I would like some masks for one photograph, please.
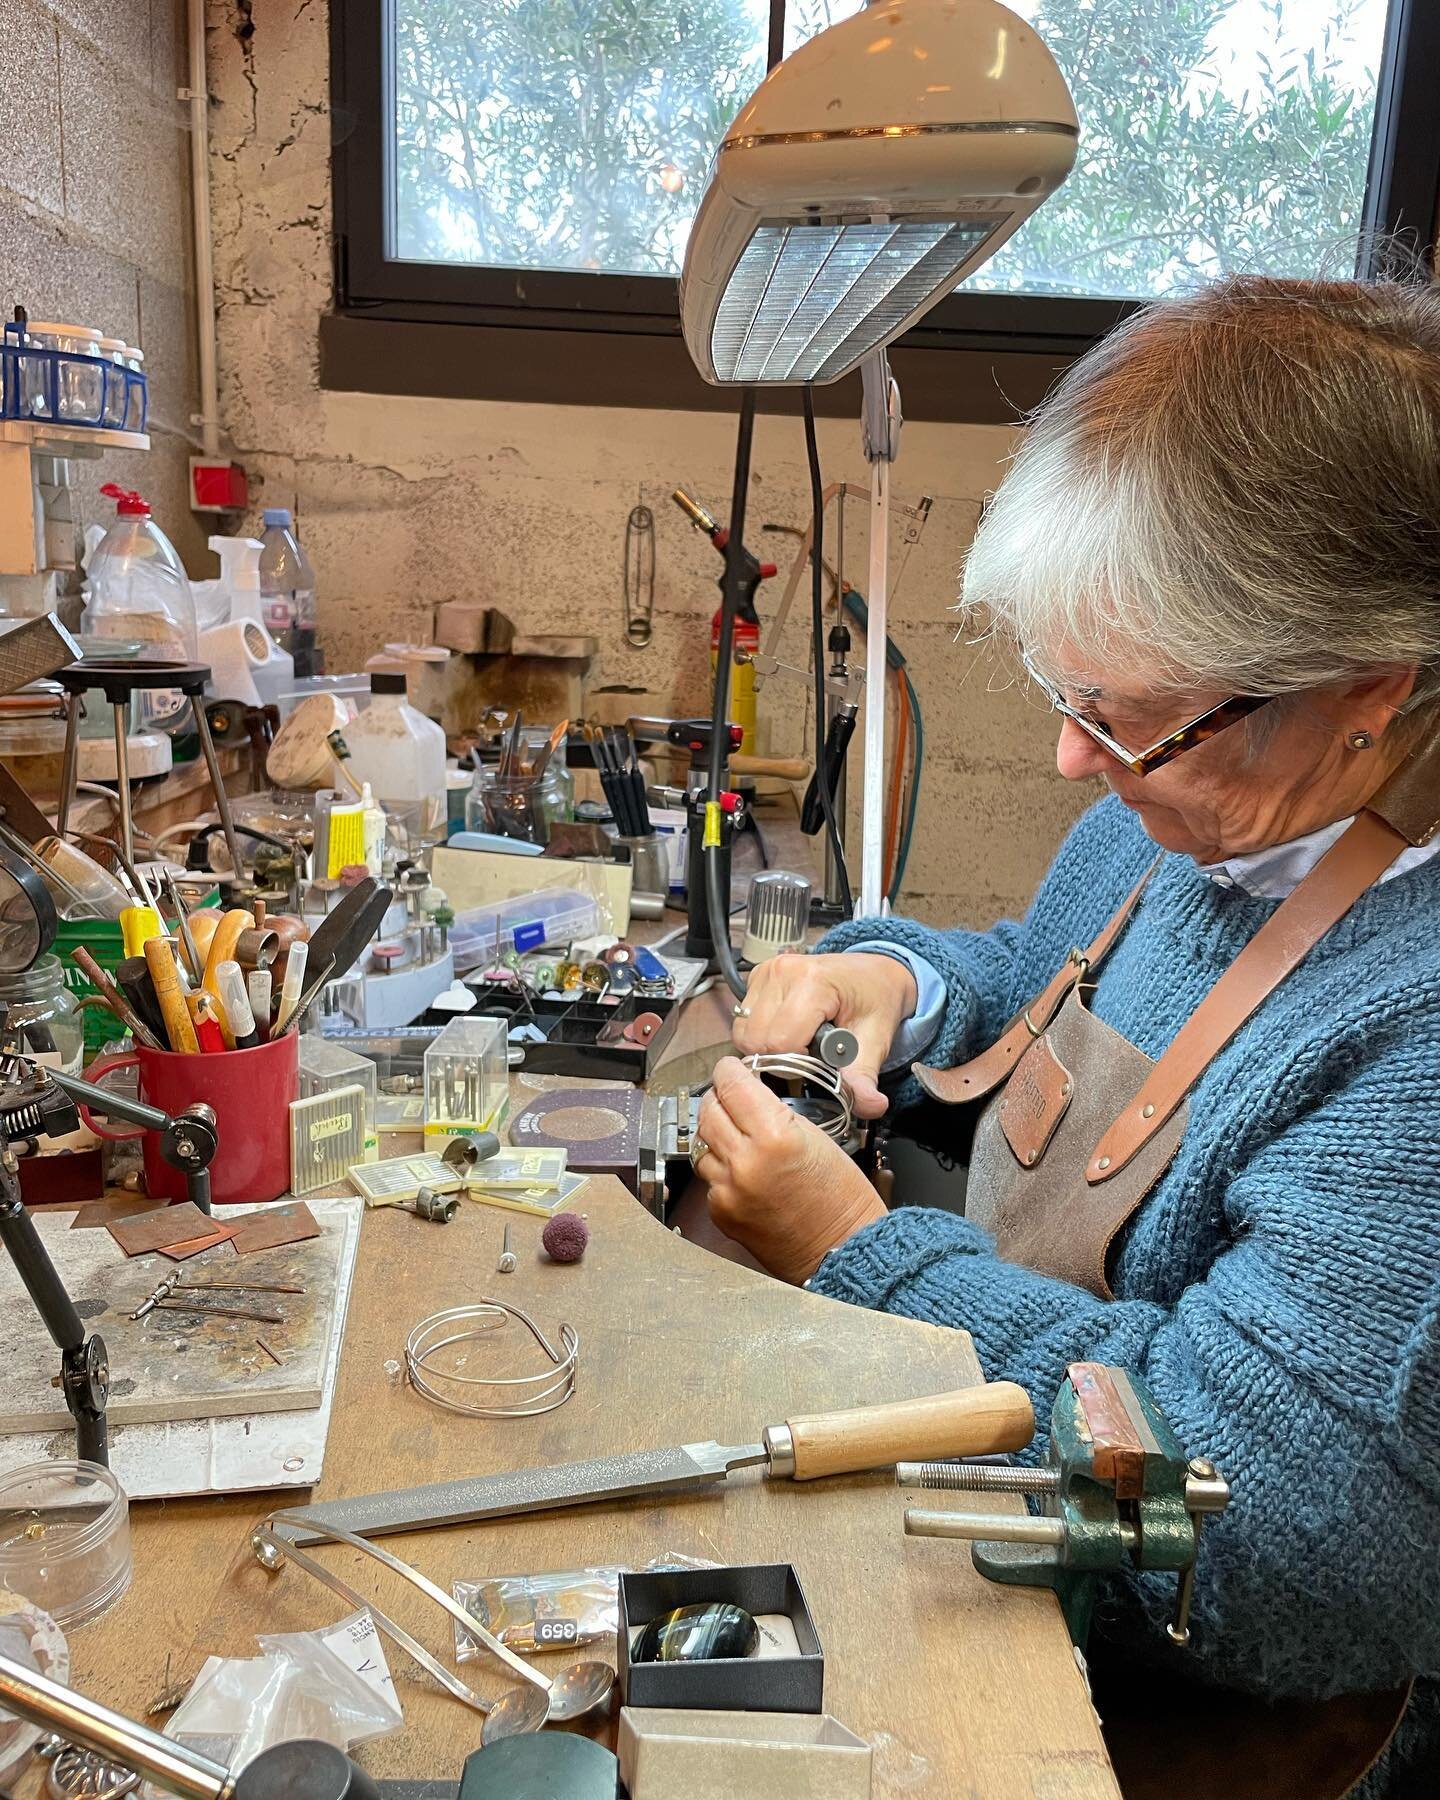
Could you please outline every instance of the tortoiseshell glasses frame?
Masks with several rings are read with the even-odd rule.
[[[1210,739],[1272,702],[1278,696],[1233,696],[1221,701],[1140,752],[1130,751],[1114,737],[1105,721],[1088,715],[1066,701],[1060,691],[1035,668],[1027,655],[1024,660],[1026,671],[1056,711],[1071,721],[1092,740],[1134,774],[1143,777]]]

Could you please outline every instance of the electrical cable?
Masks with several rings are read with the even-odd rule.
[[[745,986],[730,939],[729,896],[723,891],[720,806],[728,731],[728,702],[736,620],[743,579],[744,533],[756,404],[755,389],[748,387],[741,390],[732,501],[726,547],[719,640],[716,665],[707,775],[706,835],[703,854],[710,933],[719,970],[737,1000],[744,998]]]
[[[902,835],[893,883],[889,896],[892,904],[897,900],[908,862],[917,818],[924,749],[923,725],[917,692],[907,670],[902,671],[908,696],[913,728],[912,737],[913,744],[911,774],[907,796],[905,828]]]
[[[814,731],[817,786],[829,845],[838,877],[837,888],[843,898],[844,918],[854,917],[847,864],[835,814],[833,793],[827,777],[825,751],[827,735],[823,601],[824,564],[823,551],[824,495],[820,469],[812,389],[808,385],[801,389],[812,504],[811,570],[812,576],[811,613],[815,719]]]
[[[887,632],[886,645],[887,666],[899,672],[905,683],[910,707],[914,746],[913,775],[908,798],[906,826],[902,837],[897,869],[889,895],[891,902],[895,901],[908,862],[918,811],[924,751],[923,719],[918,694],[908,672],[907,659]],[[843,594],[843,606],[863,632],[868,632],[869,620],[868,604],[858,590],[847,585]]]
[[[908,738],[908,700],[901,673],[896,670],[894,681],[896,705],[896,731],[892,767],[885,811],[885,826],[883,863],[887,895],[893,885],[896,853],[900,831],[902,798],[906,768],[906,750]]]

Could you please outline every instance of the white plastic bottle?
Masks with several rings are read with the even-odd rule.
[[[294,651],[296,631],[315,630],[315,576],[311,566],[294,533],[291,511],[283,508],[267,508],[263,513],[264,530],[259,571],[265,626],[284,648]]]
[[[262,632],[269,651],[265,661],[249,671],[260,703],[277,703],[280,695],[294,690],[294,658],[279,645],[265,624],[260,569],[263,546],[259,539],[213,536],[207,541],[221,563],[220,585],[227,603],[226,618],[230,624],[250,624]],[[249,699],[245,694],[228,697]]]
[[[117,517],[89,558],[83,631],[95,636],[143,641],[145,658],[192,663],[197,659],[196,617],[189,581],[176,551],[152,518],[150,506],[140,495],[107,483],[100,491],[117,501]],[[189,716],[189,706],[179,689],[142,692],[144,723],[178,728]]]
[[[368,787],[403,833],[433,841],[444,836],[446,821],[446,740],[441,727],[407,703],[407,678],[403,673],[377,670],[370,675],[371,703],[346,726],[343,734],[350,753],[348,771],[355,782]]]

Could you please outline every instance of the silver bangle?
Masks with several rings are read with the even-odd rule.
[[[757,1075],[774,1075],[819,1090],[827,1101],[833,1102],[834,1110],[825,1117],[812,1121],[824,1134],[842,1144],[852,1136],[854,1125],[853,1100],[842,1073],[809,1054],[801,1052],[756,1053],[740,1060]]]
[[[448,1410],[466,1415],[492,1418],[540,1416],[562,1406],[574,1391],[579,1347],[578,1335],[570,1324],[560,1324],[558,1350],[525,1312],[500,1300],[485,1298],[474,1304],[456,1307],[432,1315],[414,1326],[405,1343],[405,1361],[410,1383],[422,1395]],[[549,1366],[535,1375],[502,1378],[461,1373],[434,1365],[433,1358],[453,1346],[477,1342],[488,1333],[502,1328],[509,1318],[526,1327],[546,1356]],[[471,1396],[460,1389],[490,1389],[491,1393]]]

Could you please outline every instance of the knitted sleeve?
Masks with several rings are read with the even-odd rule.
[[[851,920],[829,931],[815,947],[818,953],[842,951],[867,940],[887,940],[926,958],[945,984],[948,999],[944,1016],[924,1060],[937,1068],[956,1065],[995,1041],[1010,1018],[1047,984],[1074,945],[1087,943],[1122,900],[1156,853],[1130,813],[1111,797],[1091,808],[1071,830],[1022,921],[1002,919],[988,930],[940,929],[896,916]]]
[[[832,1252],[810,1284],[814,1291],[875,1309],[968,1329],[988,1377],[1018,1380],[1029,1390],[1043,1429],[1067,1363],[1087,1359],[1122,1365],[1143,1377],[1189,1455],[1208,1455],[1232,1484],[1233,1503],[1203,1536],[1191,1649],[1174,1650],[1163,1634],[1175,1580],[1131,1571],[1110,1581],[1104,1621],[1148,1655],[1230,1686],[1310,1696],[1388,1687],[1440,1666],[1440,1293],[1435,1242],[1440,1219],[1440,1057],[1413,1053],[1378,1057],[1245,1160],[1213,1202],[1224,1210],[1231,1246],[1169,1307],[1139,1297],[1108,1302],[998,1259],[987,1236],[966,1220],[928,1209],[898,1209]]]

